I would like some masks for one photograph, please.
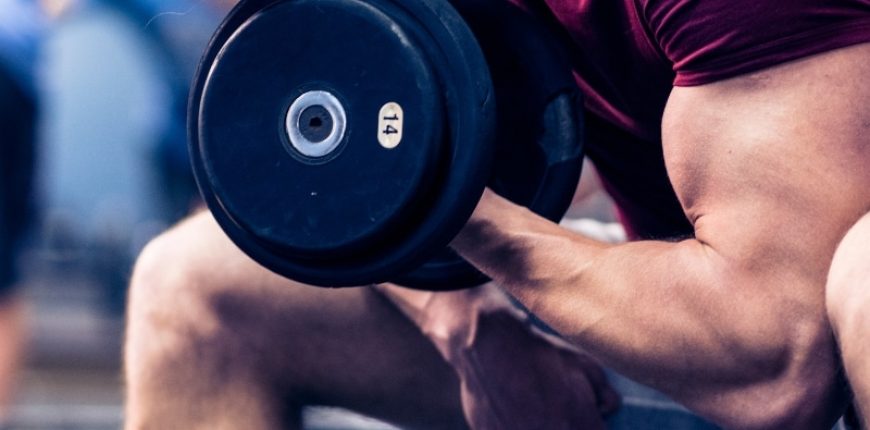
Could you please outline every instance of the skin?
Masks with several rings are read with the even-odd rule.
[[[447,362],[458,373],[461,384],[463,409],[470,426],[477,429],[525,428],[575,428],[592,429],[605,428],[600,416],[610,414],[618,408],[620,401],[618,394],[609,386],[603,373],[595,361],[560,338],[542,331],[531,323],[526,313],[517,308],[499,288],[492,284],[477,289],[436,293],[411,290],[392,285],[382,285],[377,287],[403,311],[435,346]]]
[[[514,307],[502,290],[494,286],[437,294],[411,291],[394,285],[331,290],[306,286],[274,275],[253,262],[228,240],[209,213],[202,212],[191,217],[150,243],[138,259],[130,287],[125,347],[126,429],[299,428],[301,409],[305,405],[332,405],[345,407],[408,428],[503,428],[507,427],[596,430],[605,427],[601,416],[615,411],[620,399],[607,382],[598,363],[563,340],[529,327],[527,314]],[[574,201],[580,206],[597,193],[594,169],[586,169]]]
[[[826,428],[842,413],[844,398],[837,382],[838,366],[824,304],[826,274],[837,243],[851,224],[870,207],[870,133],[870,81],[870,45],[857,45],[713,84],[673,89],[663,120],[663,145],[669,177],[695,230],[695,237],[671,242],[647,241],[609,246],[569,232],[487,192],[469,223],[452,246],[574,343],[617,370],[666,392],[695,411],[724,426],[736,428]]]
[[[302,285],[268,272],[244,255],[225,237],[209,213],[197,214],[149,244],[138,260],[131,284],[125,345],[126,429],[283,429],[300,427],[300,407],[312,404],[345,407],[408,428],[504,428],[503,422],[522,423],[527,428],[603,429],[601,414],[612,410],[618,401],[596,363],[563,342],[554,347],[549,338],[531,332],[524,327],[524,316],[499,312],[505,305],[482,296],[474,307],[457,308],[457,319],[475,327],[474,334],[458,340],[458,330],[450,332],[456,348],[449,362],[438,350],[445,342],[434,342],[392,302],[372,288],[323,289]],[[464,365],[471,354],[482,363],[498,363],[481,368]],[[446,293],[436,301],[439,309],[460,296]],[[529,384],[535,384],[535,399],[528,399]],[[514,351],[513,360],[502,360],[506,351]]]
[[[22,299],[16,295],[0,298],[0,424],[7,418],[9,405],[15,390],[17,373],[21,367],[25,350],[26,332],[26,307]]]
[[[854,395],[854,402],[865,428],[870,421],[870,345],[870,269],[868,258],[868,244],[870,244],[870,213],[861,218],[849,231],[837,249],[829,274],[826,292],[826,303],[830,319],[840,346],[842,360]]]
[[[839,239],[870,204],[867,136],[870,48],[858,46],[815,56],[753,74],[699,87],[674,89],[663,121],[664,147],[669,176],[696,231],[692,239],[608,245],[574,234],[488,192],[453,246],[576,345],[604,363],[672,395],[692,409],[729,428],[829,428],[844,407],[833,338],[823,303],[828,267]],[[223,236],[209,215],[199,214],[153,242],[141,256],[132,281],[126,346],[127,428],[277,428],[296,424],[302,403],[346,406],[408,427],[496,427],[513,419],[504,412],[557,420],[568,414],[550,408],[555,404],[575,413],[562,422],[531,425],[538,428],[598,428],[609,397],[588,358],[571,348],[535,333],[503,300],[501,290],[494,286],[448,295],[411,292],[392,286],[331,291],[303,286],[270,274],[246,258]],[[491,384],[524,377],[513,392],[493,391]],[[530,397],[543,398],[544,411],[521,410]],[[570,380],[571,392],[549,381]]]

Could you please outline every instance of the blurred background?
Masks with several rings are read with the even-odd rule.
[[[125,291],[133,260],[145,243],[195,206],[195,189],[186,159],[185,105],[188,87],[203,46],[229,6],[218,0],[0,0],[0,71],[6,71],[36,105],[34,212],[27,215],[30,228],[16,255],[18,271],[15,293],[19,299],[23,323],[16,324],[22,337],[23,371],[14,372],[12,395],[0,424],[1,429],[118,429],[122,421],[120,359]],[[22,103],[2,92],[3,113],[21,123]],[[0,358],[14,354],[15,333],[0,327]],[[15,146],[8,128],[0,128],[0,146]],[[25,168],[17,160],[12,170]]]

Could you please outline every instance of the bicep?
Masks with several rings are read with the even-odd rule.
[[[798,297],[813,303],[820,297],[827,268],[836,245],[848,227],[870,204],[870,172],[866,167],[870,158],[868,135],[870,131],[870,83],[865,78],[870,70],[870,47],[861,45],[811,57],[757,73],[703,86],[674,88],[663,121],[664,152],[669,175],[683,207],[695,227],[697,239],[735,269],[791,279],[808,287],[809,291],[795,291]]]

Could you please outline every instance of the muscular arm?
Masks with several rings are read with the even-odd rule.
[[[696,411],[728,427],[824,428],[840,413],[842,399],[836,383],[836,360],[824,306],[824,288],[827,269],[839,238],[870,204],[870,147],[868,143],[870,47],[858,46],[821,55],[751,75],[698,87],[674,89],[663,121],[665,158],[672,183],[695,230],[694,238],[671,242],[651,241],[609,246],[575,235],[489,193],[453,246],[571,340],[616,369],[664,391]]]
[[[849,232],[838,247],[829,274],[826,293],[828,313],[840,347],[842,360],[855,398],[855,403],[865,426],[870,424],[870,350],[870,214],[863,217]]]

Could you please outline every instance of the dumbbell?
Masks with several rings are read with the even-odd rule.
[[[188,121],[193,170],[203,198],[226,234],[249,256],[275,273],[315,286],[344,287],[391,281],[414,288],[436,290],[466,288],[486,282],[487,278],[446,247],[469,219],[486,186],[552,221],[562,218],[572,199],[582,166],[583,102],[557,37],[523,10],[503,0],[242,0],[222,22],[208,45],[193,82]]]

